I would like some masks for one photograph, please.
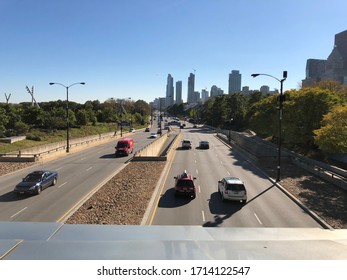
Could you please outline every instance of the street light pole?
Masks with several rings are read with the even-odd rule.
[[[49,85],[59,85],[64,87],[65,89],[66,87],[66,153],[69,153],[69,145],[70,147],[69,140],[69,112],[69,108],[68,103],[69,105],[68,91],[70,87],[78,84],[85,85],[85,82],[74,83],[68,86],[66,86],[60,83],[50,82]]]
[[[284,99],[283,90],[283,82],[286,80],[287,76],[287,71],[283,71],[283,78],[279,79],[271,75],[267,74],[252,74],[251,76],[255,78],[256,77],[260,75],[268,76],[280,82],[280,94],[278,98],[279,108],[279,130],[278,149],[278,158],[277,171],[277,175],[276,180],[277,182],[281,180],[281,156],[282,136],[282,127],[283,107],[283,103]]]

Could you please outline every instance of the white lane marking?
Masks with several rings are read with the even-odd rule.
[[[94,167],[89,167],[89,168],[85,170],[88,171],[92,169]]]
[[[84,157],[80,159],[81,161],[86,160],[86,157]]]
[[[198,189],[199,193],[201,193],[201,188],[199,184]]]
[[[62,169],[62,168],[63,167],[60,167],[54,170],[58,171]]]
[[[205,215],[203,209],[202,211],[202,219],[204,223],[205,221]]]
[[[260,224],[262,225],[262,223],[256,214],[255,212],[254,215]]]
[[[223,163],[224,162],[220,161],[220,164],[223,165]]]
[[[197,161],[195,159],[195,163],[197,163]]]
[[[227,172],[230,177],[231,174],[228,170]]]
[[[27,207],[24,207],[24,208],[11,216],[10,218],[12,218],[19,214],[23,211],[27,209]]]
[[[66,182],[64,182],[64,183],[58,186],[58,188],[60,188],[66,184],[68,183]]]
[[[199,173],[197,169],[196,170],[196,174],[198,174]]]

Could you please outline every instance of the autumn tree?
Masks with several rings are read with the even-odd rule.
[[[314,138],[315,142],[319,147],[322,151],[330,153],[347,153],[347,105],[335,106],[332,111],[324,115],[321,128],[314,130]]]

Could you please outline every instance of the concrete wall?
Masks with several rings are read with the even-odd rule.
[[[18,162],[27,162],[44,160],[53,157],[62,156],[60,155],[66,154],[66,141],[62,141],[54,143],[47,144],[26,149],[16,151],[0,156],[0,161],[7,162],[13,161]],[[70,153],[72,153],[90,147],[97,145],[114,140],[121,136],[114,136],[114,132],[111,132],[102,134],[90,136],[80,138],[70,139],[69,143],[70,145]]]
[[[153,157],[159,156],[161,151],[167,140],[167,134],[163,134],[163,135],[152,142],[140,150],[136,152],[135,156],[133,157],[142,157],[155,156]]]

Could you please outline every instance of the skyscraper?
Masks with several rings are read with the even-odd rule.
[[[188,78],[188,84],[187,101],[189,103],[193,103],[194,101],[194,95],[195,79],[195,75],[192,73],[190,73],[190,76]]]
[[[165,103],[166,107],[174,104],[174,94],[173,77],[170,75],[172,74],[168,74],[167,80],[166,93],[166,101]]]
[[[237,93],[241,92],[241,75],[238,70],[232,70],[232,71],[229,75],[229,87],[228,94]]]
[[[347,30],[346,30],[335,35],[334,47],[332,51],[326,60],[318,59],[308,59],[306,65],[306,78],[302,82],[302,87],[308,86],[312,86],[316,82],[323,80],[334,80],[342,84],[347,84]]]
[[[177,81],[176,84],[176,102],[174,103],[178,104],[183,103],[182,94],[182,81]]]

